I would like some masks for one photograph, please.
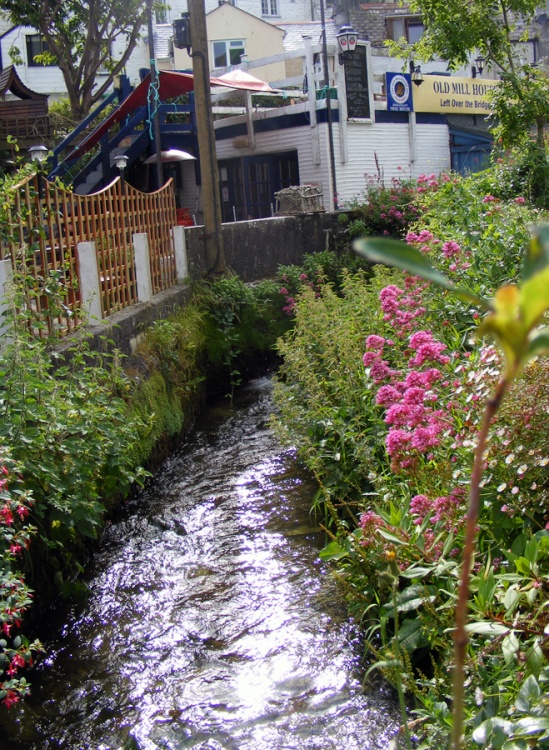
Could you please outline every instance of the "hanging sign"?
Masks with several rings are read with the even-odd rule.
[[[498,85],[498,81],[487,79],[429,75],[424,74],[422,85],[413,87],[413,103],[415,112],[474,114],[488,116],[490,109],[486,94],[490,89]]]
[[[413,110],[412,87],[410,74],[396,73],[386,72],[387,111],[404,111],[409,112]]]

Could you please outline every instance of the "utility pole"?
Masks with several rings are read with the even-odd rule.
[[[333,122],[331,104],[331,93],[329,85],[329,74],[327,48],[327,35],[325,17],[325,0],[320,0],[320,8],[322,32],[323,37],[322,46],[322,53],[324,73],[324,86],[326,94],[326,99],[329,151],[329,160],[332,185],[332,203],[333,209],[338,210],[338,202],[336,174],[333,129]]]
[[[204,215],[204,236],[208,273],[223,274],[226,270],[223,244],[219,179],[212,112],[205,7],[204,0],[188,0],[188,6],[192,45],[195,108],[199,151],[203,209]]]
[[[149,118],[152,111],[153,122],[149,124],[152,128],[156,155],[155,163],[156,187],[158,190],[163,186],[163,181],[161,157],[161,146],[160,125],[159,108],[160,104],[159,91],[159,79],[156,64],[154,41],[153,6],[153,0],[147,0],[148,32],[148,43],[150,63],[150,73],[151,77],[148,96],[149,106]]]

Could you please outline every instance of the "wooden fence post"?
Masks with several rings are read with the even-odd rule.
[[[77,255],[79,270],[79,281],[82,307],[86,315],[86,323],[91,326],[100,325],[102,320],[101,291],[99,273],[95,242],[91,241],[86,241],[77,243]]]
[[[177,225],[172,228],[172,237],[175,255],[176,273],[176,282],[178,285],[182,285],[188,277],[188,267],[185,234],[185,228],[181,225]]]
[[[152,298],[152,280],[150,262],[148,233],[134,233],[133,237],[134,253],[138,302],[149,302]]]

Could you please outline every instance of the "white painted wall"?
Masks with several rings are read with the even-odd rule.
[[[422,173],[438,173],[450,169],[450,153],[448,127],[443,124],[416,125],[415,156],[410,146],[409,125],[404,123],[373,123],[356,121],[347,123],[348,160],[343,164],[340,148],[339,125],[335,121],[333,125],[336,178],[339,205],[343,206],[361,195],[366,187],[368,177],[377,177],[377,163],[386,185],[394,178],[415,178]],[[216,141],[218,160],[247,156],[297,150],[301,184],[316,184],[323,193],[325,209],[331,210],[331,175],[329,165],[329,148],[328,125],[324,122],[318,126],[318,137],[320,164],[316,163],[314,143],[315,128],[302,127],[274,130],[264,133],[256,133],[256,149],[235,148],[232,139]],[[224,121],[225,125],[246,122],[244,117],[235,117]],[[286,110],[299,111],[304,105],[297,105]],[[216,129],[222,132],[221,123],[216,123]]]
[[[57,66],[28,66],[25,35],[37,33],[32,27],[17,26],[11,29],[0,38],[1,54],[2,62],[5,68],[12,64],[9,51],[12,46],[17,47],[26,64],[16,66],[18,75],[22,82],[32,90],[38,93],[47,94],[55,96],[66,94],[66,89],[61,71]]]

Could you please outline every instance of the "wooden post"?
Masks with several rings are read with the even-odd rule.
[[[212,112],[205,10],[204,0],[188,0],[192,46],[195,108],[197,126],[204,219],[204,237],[208,273],[223,274],[226,270],[223,245],[219,180]]]

